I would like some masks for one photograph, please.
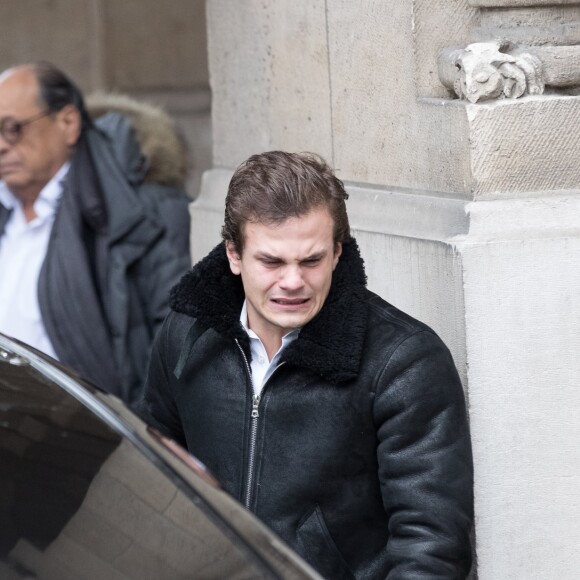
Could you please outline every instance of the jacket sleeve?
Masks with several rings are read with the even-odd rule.
[[[174,366],[173,361],[175,353],[171,348],[170,342],[176,338],[171,336],[171,324],[174,316],[170,313],[154,341],[144,391],[135,408],[136,413],[148,424],[186,448],[186,443],[181,420],[175,400],[172,386],[171,375]]]
[[[182,189],[150,183],[143,183],[139,188],[139,196],[149,208],[165,229],[167,239],[176,254],[187,259],[188,268],[191,264],[189,251],[190,241],[190,224],[189,205],[192,201]]]
[[[183,192],[160,186],[147,184],[140,187],[139,195],[150,219],[155,221],[161,228],[163,232],[149,250],[147,257],[140,265],[140,287],[151,332],[151,336],[155,336],[169,311],[169,293],[171,289],[191,267],[191,260],[189,250],[189,233],[190,223],[188,209],[189,200]]]
[[[427,578],[432,579],[465,579],[471,567],[470,535],[473,518],[473,469],[470,436],[462,387],[450,354],[440,339],[432,331],[418,331],[401,342],[387,361],[378,378],[373,417],[377,423],[379,476],[384,507],[389,517],[389,537],[387,548],[389,563],[388,580]]]

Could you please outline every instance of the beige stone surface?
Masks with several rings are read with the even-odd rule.
[[[250,0],[233,5],[225,0],[211,0],[208,5],[210,60],[213,98],[214,165],[232,168],[253,153],[275,148],[318,151],[335,166],[341,178],[355,182],[379,183],[469,196],[471,189],[467,120],[464,110],[447,106],[451,101],[418,100],[415,79],[414,37],[412,4],[409,0],[395,5],[369,2],[363,6],[331,0],[325,13],[323,2],[294,4],[270,1],[263,4]],[[438,92],[447,92],[441,84]]]
[[[512,114],[502,110],[489,125],[477,121],[482,112],[476,111],[468,118],[467,111],[446,99],[418,99],[419,90],[415,85],[415,63],[412,46],[426,34],[429,41],[439,37],[427,27],[427,7],[418,3],[412,20],[411,4],[403,2],[395,7],[381,3],[368,3],[363,10],[348,3],[330,2],[328,13],[328,29],[330,101],[325,100],[327,74],[321,87],[319,70],[322,59],[308,59],[312,51],[294,45],[283,54],[282,47],[289,45],[290,29],[302,34],[301,19],[306,17],[302,6],[293,16],[283,13],[283,4],[267,3],[262,7],[253,2],[240,3],[236,9],[223,0],[209,3],[214,39],[220,39],[212,53],[212,72],[214,85],[215,165],[232,167],[252,153],[272,148],[315,149],[327,157],[346,181],[386,184],[397,187],[447,193],[468,198],[482,196],[507,196],[573,187],[577,176],[572,166],[573,144],[534,137],[522,141],[517,129],[525,130],[529,114],[518,124],[519,110]],[[313,136],[309,123],[295,124],[295,110],[311,118],[313,109],[323,109],[332,114],[332,152],[327,146],[328,125],[316,117],[320,140]],[[552,120],[542,123],[543,135],[563,121],[567,112],[559,113],[550,105],[547,114]],[[322,47],[324,42],[322,14],[317,21],[310,13],[310,33]],[[555,184],[546,169],[553,160],[563,172],[565,185]],[[297,52],[303,60],[310,60],[302,76],[294,73]],[[464,31],[473,18],[469,8],[460,25]],[[303,84],[306,77],[316,89],[306,94]],[[435,11],[435,22],[446,21],[445,12]],[[244,35],[235,33],[240,22]],[[517,153],[521,149],[531,152],[529,156]],[[277,98],[283,85],[285,98]]]
[[[412,168],[401,160],[409,158],[417,128],[414,73],[413,42],[411,27],[411,4],[407,1],[396,3],[365,3],[364,10],[354,3],[331,1],[329,7],[329,42],[332,91],[333,130],[335,148],[334,164],[344,179],[372,183],[388,183],[402,186]],[[401,31],[396,36],[394,30]]]
[[[411,2],[396,3],[366,3],[364,11],[354,4],[336,2],[329,5],[329,36],[332,96],[334,151],[334,165],[342,178],[351,181],[463,194],[470,191],[469,156],[465,114],[448,100],[426,99],[417,100],[411,12]]]
[[[557,195],[567,190],[576,192],[580,186],[580,165],[578,156],[580,149],[580,132],[574,129],[580,125],[580,97],[544,96],[540,97],[528,97],[515,101],[498,101],[487,104],[466,105],[470,124],[470,144],[474,184],[473,191],[475,199],[491,199],[537,195]]]
[[[414,0],[412,4],[412,21],[411,26],[413,34],[415,66],[416,70],[414,76],[417,88],[417,97],[438,97],[445,98],[449,97],[447,90],[440,84],[437,72],[437,57],[440,51],[448,46],[464,46],[470,42],[470,31],[480,20],[480,11],[470,6],[466,0]]]
[[[213,95],[214,166],[234,167],[253,153],[272,149],[311,150],[332,158],[330,97],[325,2],[321,0],[311,1],[283,2],[272,0],[247,0],[243,2],[232,2],[228,0],[209,0],[208,6],[210,70]]]
[[[545,81],[547,85],[554,87],[580,87],[580,44],[572,46],[556,46],[534,47],[530,50],[542,61]]]
[[[479,17],[476,25],[472,31],[472,42],[487,41],[496,38],[508,38],[510,41],[527,45],[572,45],[580,43],[580,4],[575,3],[570,5],[530,6],[503,8],[491,8],[478,11]]]
[[[228,185],[232,175],[232,170],[213,169],[203,174],[201,192],[197,200],[190,204],[191,230],[190,250],[192,262],[195,263],[205,257],[214,246],[221,241],[221,230],[224,220],[224,208]]]
[[[480,580],[576,580],[580,567],[580,526],[580,452],[577,443],[580,436],[578,413],[580,398],[578,390],[580,334],[578,330],[580,277],[579,273],[580,239],[577,234],[572,238],[519,239],[466,246],[462,252],[465,274],[465,294],[471,426],[476,472],[475,490],[477,522],[478,571]],[[551,213],[548,205],[538,200],[538,210],[544,204],[544,213]]]
[[[524,7],[551,6],[570,5],[577,4],[579,0],[467,0],[471,6],[482,7],[502,7],[506,8],[517,7]]]
[[[105,80],[108,86],[120,90],[141,90],[170,87],[174,90],[208,84],[206,34],[203,0],[166,0],[161,3],[154,0],[101,0],[103,40],[102,44]]]
[[[204,111],[185,113],[176,112],[172,114],[189,145],[190,167],[191,167],[189,176],[186,186],[186,190],[190,196],[194,199],[199,195],[201,187],[202,173],[212,167],[212,136],[211,111],[208,109]]]
[[[284,3],[239,2],[234,9],[225,0],[210,2],[210,30],[217,42],[211,51],[214,91],[215,165],[233,167],[252,153],[278,147],[292,150],[312,148],[324,155],[335,166],[341,178],[356,183],[387,184],[394,187],[448,194],[468,199],[519,196],[535,191],[556,191],[573,188],[579,177],[574,165],[575,138],[546,136],[569,115],[575,120],[575,106],[547,104],[542,110],[542,120],[531,111],[501,109],[493,114],[488,111],[463,109],[447,98],[421,98],[425,95],[445,96],[449,94],[440,82],[436,87],[434,59],[440,46],[465,37],[470,27],[479,20],[478,10],[461,0],[436,4],[405,1],[394,5],[383,3],[352,4],[330,0],[325,23],[321,11],[309,14],[310,26],[305,29],[300,19],[307,16],[303,6],[291,9]],[[323,108],[331,115],[332,144],[329,152],[326,139],[313,138],[310,124],[295,124],[296,115],[312,117],[311,110]],[[573,6],[550,9],[546,7],[519,9],[526,22],[559,21],[578,8]],[[313,58],[315,43],[324,52],[324,25],[328,31],[328,75],[320,72],[324,59]],[[301,36],[304,29],[313,40],[289,47],[290,39]],[[530,119],[539,131],[523,139]],[[316,116],[320,136],[327,134],[328,127]],[[301,74],[296,76],[296,53],[302,59]],[[285,100],[277,99],[279,89],[284,86]],[[497,16],[487,16],[488,24],[499,22]],[[310,84],[310,92],[304,89],[305,78]],[[325,94],[327,79],[329,83],[328,102]],[[313,147],[300,147],[305,142],[313,143]]]
[[[49,60],[65,70],[85,91],[96,87],[99,79],[98,26],[96,17],[95,4],[92,0],[1,0],[0,5],[0,21],[2,25],[2,33],[0,39],[0,70],[16,64],[37,60]]]

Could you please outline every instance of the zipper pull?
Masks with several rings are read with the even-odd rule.
[[[254,418],[258,418],[259,416],[258,407],[260,400],[260,395],[253,395],[253,399],[251,417]]]

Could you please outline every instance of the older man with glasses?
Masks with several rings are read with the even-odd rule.
[[[89,116],[79,89],[59,70],[47,63],[35,63],[9,69],[0,75],[0,332],[11,335],[62,361],[99,386],[129,402],[138,399],[153,336],[168,310],[168,290],[189,266],[187,196],[179,189],[146,183],[147,161],[136,139],[132,121],[127,116],[113,115],[103,125],[110,133],[99,131]]]

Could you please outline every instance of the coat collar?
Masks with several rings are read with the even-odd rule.
[[[93,231],[106,237],[107,245],[116,247],[118,253],[122,255],[125,266],[132,264],[143,256],[163,233],[163,227],[147,213],[145,205],[135,189],[130,185],[109,144],[96,128],[88,128],[78,142],[71,162],[71,166],[64,184],[63,209],[68,206],[68,211],[80,212],[84,223]]]
[[[283,359],[290,364],[311,370],[333,383],[342,383],[357,377],[362,352],[367,316],[367,311],[364,301],[366,278],[363,262],[355,238],[350,238],[343,246],[342,253],[334,273],[329,294],[319,314],[302,329],[298,338],[284,351]],[[244,292],[240,277],[231,274],[223,241],[191,270],[171,292],[171,306],[173,310],[197,319],[198,323],[230,338],[238,340],[249,356],[249,338],[240,323],[239,318],[244,298]]]

